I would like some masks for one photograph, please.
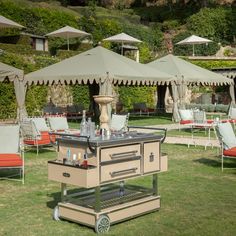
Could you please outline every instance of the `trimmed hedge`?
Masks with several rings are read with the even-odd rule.
[[[229,105],[219,104],[213,105],[215,104],[196,104],[192,103],[190,104],[186,104],[186,108],[189,109],[194,109],[205,110],[207,112],[218,112],[227,113],[229,108]]]
[[[145,102],[148,108],[155,108],[156,103],[155,105],[154,96],[156,91],[156,87],[154,86],[149,86],[151,87],[145,86],[119,86],[118,90],[119,94],[119,101],[123,103],[124,105],[124,109],[127,110],[132,110],[133,108],[133,104],[136,103]]]

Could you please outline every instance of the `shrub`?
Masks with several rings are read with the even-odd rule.
[[[15,118],[16,118],[16,114],[17,106],[15,94],[14,89],[14,84],[10,82],[2,82],[4,83],[0,83],[0,119]]]
[[[153,108],[154,108],[156,104],[155,105],[154,99],[156,88],[155,86],[149,86],[151,87],[145,86],[137,86],[139,87],[133,86],[119,86],[118,90],[119,92],[119,100],[123,103],[126,110],[134,109],[133,108],[133,104],[136,103],[145,102],[148,107]]]
[[[90,103],[89,92],[89,86],[87,85],[74,85],[69,87],[72,93],[73,97],[73,103],[76,104],[83,104],[85,109],[88,110],[89,108]]]
[[[47,100],[47,96],[48,88],[46,85],[42,86],[37,85],[33,85],[29,87],[28,88],[26,94],[26,108],[29,116],[41,115],[42,113],[43,108],[46,104]]]
[[[219,104],[217,104],[215,108],[216,113],[217,112],[221,112],[226,113],[228,112],[229,105]]]
[[[229,24],[228,20],[227,22],[228,16],[231,12],[227,8],[219,7],[217,8],[203,8],[197,13],[191,16],[187,21],[187,27],[189,31],[193,32],[197,35],[199,35],[207,37],[216,41],[217,42],[220,40],[225,39],[223,40],[228,40],[227,36],[230,31]]]

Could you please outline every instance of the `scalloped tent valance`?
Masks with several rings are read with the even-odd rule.
[[[82,53],[64,60],[58,63],[49,66],[34,72],[30,73],[25,76],[26,83],[31,84],[55,84],[62,83],[60,84],[92,83],[96,80],[96,83],[103,83],[108,78],[111,83],[116,84],[132,84],[143,85],[164,84],[162,83],[170,84],[174,78],[167,73],[151,68],[146,65],[138,63],[128,58],[111,51],[100,46],[97,47]]]

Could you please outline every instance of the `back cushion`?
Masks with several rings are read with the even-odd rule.
[[[230,118],[232,119],[236,119],[236,108],[231,108],[230,113]]]
[[[40,117],[36,118],[32,118],[32,120],[35,124],[36,128],[40,131],[49,131],[49,127],[48,127],[44,118]]]
[[[179,109],[179,112],[181,120],[193,120],[193,111],[188,109]]]
[[[19,151],[19,125],[0,125],[0,153],[18,153]]]
[[[111,121],[111,125],[110,125],[112,130],[119,131],[125,128],[127,120],[127,116],[125,115],[119,115],[113,114],[112,117]]]
[[[48,119],[50,126],[51,129],[56,131],[57,130],[65,130],[69,129],[67,121],[67,118],[65,117],[49,117]]]
[[[231,124],[227,122],[228,123],[219,123],[216,128],[218,136],[219,134],[220,136],[220,138],[223,139],[224,147],[225,149],[229,149],[233,147],[236,147],[236,139],[234,131]]]

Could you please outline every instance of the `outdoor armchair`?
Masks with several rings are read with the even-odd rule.
[[[1,179],[9,179],[21,181],[24,185],[24,155],[23,148],[21,148],[20,137],[20,127],[21,126],[17,125],[3,124],[5,125],[0,125],[0,165]],[[19,176],[20,178],[21,179],[13,178],[11,177]],[[17,174],[16,171],[20,171]],[[2,176],[3,173],[3,178]]]
[[[236,160],[236,137],[233,129],[231,124],[228,122],[224,123],[221,123],[217,124],[216,129],[216,133],[221,145],[221,164],[222,172],[224,169],[224,159],[227,158],[232,158]]]
[[[48,127],[44,118],[38,117],[40,118],[30,118],[22,121],[21,124],[21,130],[23,138],[24,143],[26,147],[35,147],[37,151],[37,155],[38,155],[39,149],[40,147],[47,146],[52,146],[52,145],[55,141],[55,139],[54,138],[50,136],[49,131],[49,127]]]
[[[180,124],[187,124],[192,123],[194,119],[193,114],[193,110],[187,109],[179,109],[180,120]]]

